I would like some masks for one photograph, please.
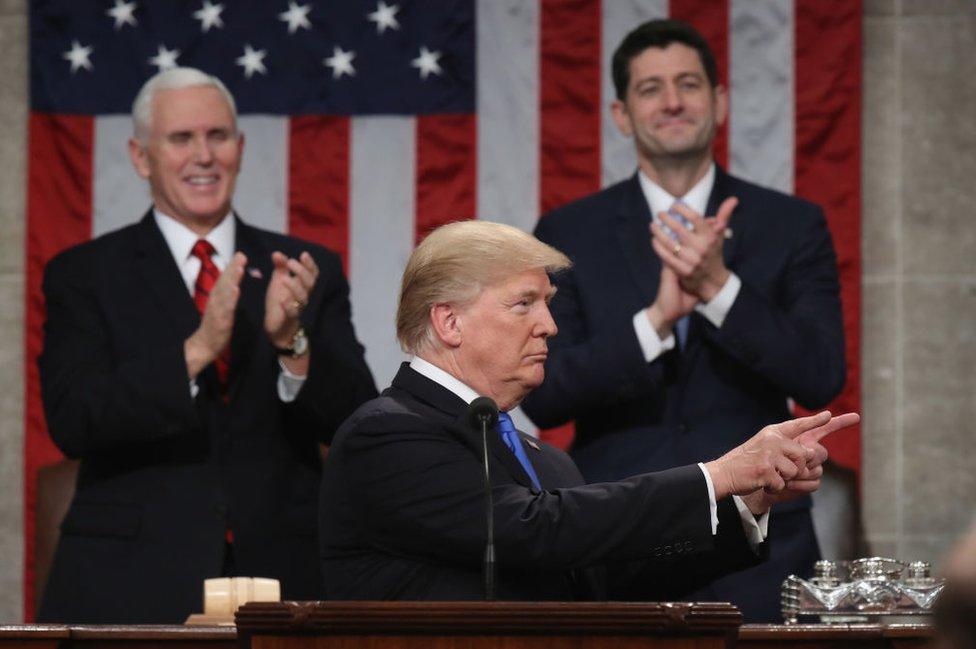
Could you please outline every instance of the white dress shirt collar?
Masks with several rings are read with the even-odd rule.
[[[193,246],[200,237],[190,229],[181,223],[153,208],[153,215],[157,226],[160,230],[191,294],[200,266],[199,260],[191,254]],[[226,267],[234,253],[236,233],[236,220],[230,212],[220,223],[207,234],[205,238],[216,250],[212,258],[217,267],[222,270]]]
[[[409,363],[410,368],[427,378],[448,390],[460,398],[466,403],[470,404],[472,401],[480,396],[477,392],[444,370],[423,359],[418,356],[414,356]]]
[[[705,175],[682,197],[674,197],[646,176],[643,171],[638,170],[638,177],[642,191],[649,206],[653,218],[657,219],[658,212],[667,212],[679,198],[691,209],[704,217],[708,199],[713,189],[715,178],[715,166],[714,161],[709,167]]]

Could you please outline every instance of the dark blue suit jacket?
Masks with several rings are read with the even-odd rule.
[[[483,597],[481,569],[486,533],[481,437],[467,425],[467,405],[456,395],[403,364],[389,389],[357,410],[338,431],[324,467],[320,503],[320,536],[322,565],[328,599],[476,600]],[[495,429],[488,436],[498,574],[498,598],[521,601],[590,599],[675,598],[722,574],[755,563],[765,553],[765,543],[755,553],[747,543],[737,511],[728,497],[718,502],[719,534],[711,534],[707,489],[703,474],[693,465],[613,483],[585,485],[567,454],[545,444],[525,443],[525,449],[543,488],[537,490],[513,453],[504,444]]]
[[[845,377],[844,344],[835,253],[822,211],[814,204],[733,178],[718,167],[706,214],[715,214],[722,200],[733,195],[740,200],[729,225],[734,235],[724,243],[725,264],[743,280],[739,293],[720,330],[698,313],[692,313],[686,347],[667,352],[650,363],[645,362],[632,324],[633,315],[655,301],[661,265],[650,244],[650,212],[636,176],[546,215],[540,221],[535,235],[569,255],[575,266],[554,280],[559,290],[551,306],[560,333],[551,341],[545,381],[522,405],[538,426],[550,427],[575,419],[577,436],[572,454],[587,481],[610,480],[718,457],[770,423],[788,419],[787,397],[808,408],[822,407],[841,391]],[[809,497],[781,506],[777,511],[809,509]]]

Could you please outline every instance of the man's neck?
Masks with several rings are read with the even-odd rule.
[[[652,181],[671,195],[675,197],[681,197],[687,194],[707,173],[712,163],[710,155],[697,158],[688,158],[684,159],[659,157],[651,159],[640,154],[638,162],[641,171]]]

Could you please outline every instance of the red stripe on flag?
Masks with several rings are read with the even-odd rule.
[[[795,12],[796,45],[795,66],[796,111],[795,192],[824,206],[838,256],[846,343],[847,381],[843,392],[830,407],[834,411],[860,411],[860,288],[861,266],[860,252],[861,232],[860,202],[861,26],[861,3],[857,0],[797,0]],[[847,434],[831,436],[825,442],[834,460],[855,470],[859,469],[861,450],[860,434],[859,430]]]
[[[449,222],[473,218],[476,213],[477,153],[477,121],[473,114],[419,116],[416,121],[416,174],[415,239],[418,244],[432,229]]]
[[[598,190],[600,186],[601,46],[601,4],[599,0],[543,0],[541,5],[540,30],[540,200],[543,213]]]
[[[290,119],[289,137],[288,226],[289,234],[327,247],[341,256],[345,271],[348,276],[350,181],[350,121],[348,117],[323,116],[297,116]]]
[[[727,89],[728,85],[728,74],[730,38],[729,34],[730,24],[728,0],[670,0],[669,17],[690,23],[700,32],[710,46],[715,57],[718,71],[718,82]],[[718,130],[713,147],[714,157],[720,165],[727,167],[728,155],[728,118]]]
[[[602,25],[600,0],[543,0],[541,4],[540,29],[540,170],[539,187],[541,212],[546,212],[600,189],[601,135],[600,131],[601,101],[601,37]],[[574,425],[570,424],[539,432],[542,439],[561,448],[568,448],[574,436]]]
[[[29,122],[28,185],[27,205],[25,387],[24,498],[24,537],[25,545],[24,568],[24,608],[26,621],[34,620],[34,539],[37,471],[42,466],[58,461],[62,456],[48,436],[44,416],[36,360],[42,348],[45,311],[42,289],[43,270],[48,260],[64,249],[91,238],[92,190],[92,162],[94,135],[94,121],[92,117],[31,114]]]

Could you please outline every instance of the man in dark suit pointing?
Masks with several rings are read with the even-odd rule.
[[[397,316],[397,335],[404,350],[413,355],[382,395],[359,408],[339,429],[324,468],[320,505],[321,557],[327,596],[332,599],[477,599],[483,596],[481,569],[486,529],[480,435],[467,424],[467,405],[480,396],[495,400],[502,414],[488,438],[499,598],[517,600],[673,598],[722,573],[756,562],[763,551],[766,513],[773,502],[794,498],[816,488],[826,451],[817,442],[824,434],[858,420],[855,414],[831,419],[829,413],[764,428],[737,448],[711,462],[640,475],[618,482],[585,485],[575,465],[564,453],[518,432],[506,413],[543,381],[549,339],[558,331],[548,309],[555,292],[547,273],[566,269],[566,256],[516,228],[482,220],[445,225],[428,236],[411,256],[404,273]]]
[[[134,135],[128,146],[137,173],[148,182],[154,205],[141,221],[64,252],[47,265],[44,284],[47,318],[40,367],[45,410],[51,436],[65,455],[82,459],[76,493],[66,518],[39,616],[45,622],[177,623],[200,608],[203,579],[237,574],[279,578],[285,599],[311,599],[322,595],[315,564],[315,508],[321,461],[319,448],[353,409],[376,393],[350,322],[347,284],[337,256],[321,247],[248,226],[232,211],[231,202],[244,148],[233,99],[218,79],[193,69],[179,68],[157,74],[144,85],[133,105]]]
[[[835,255],[822,211],[813,204],[733,178],[713,161],[713,141],[728,112],[728,96],[718,80],[714,57],[703,37],[686,23],[656,19],[628,33],[613,56],[613,76],[617,97],[611,108],[619,130],[635,142],[639,171],[630,179],[546,215],[538,222],[537,237],[569,255],[575,267],[559,278],[552,312],[562,333],[554,342],[546,367],[547,381],[525,401],[524,410],[542,428],[576,420],[573,456],[587,481],[612,480],[680,465],[700,457],[718,457],[765,425],[789,417],[788,398],[808,408],[821,408],[840,392],[845,378],[844,345]],[[693,596],[700,599],[732,601],[742,609],[746,621],[779,620],[779,588],[787,574],[808,575],[819,555],[810,514],[810,498],[801,498],[774,508],[770,525],[771,558],[761,566],[727,577]]]

